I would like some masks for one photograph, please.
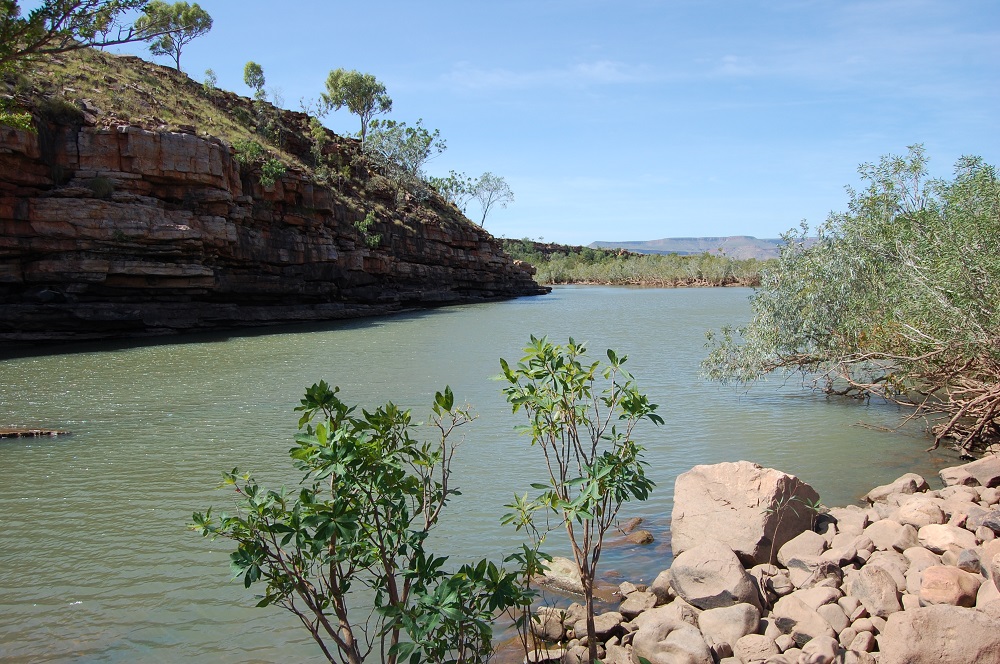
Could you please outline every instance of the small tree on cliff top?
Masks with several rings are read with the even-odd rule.
[[[566,346],[553,345],[545,338],[532,338],[521,361],[513,368],[503,359],[499,360],[508,386],[503,389],[514,413],[523,410],[529,421],[523,430],[542,451],[548,473],[547,483],[531,485],[543,491],[533,499],[517,497],[504,521],[535,534],[532,513],[547,509],[561,516],[583,584],[590,661],[598,661],[594,619],[594,585],[605,536],[625,501],[646,499],[655,484],[644,474],[643,449],[633,438],[635,426],[644,418],[661,425],[664,420],[654,412],[658,408],[639,392],[632,376],[623,367],[627,358],[607,350],[608,363],[584,363],[586,348],[570,339]]]
[[[391,111],[393,102],[388,95],[384,84],[380,82],[371,74],[364,74],[357,71],[340,68],[330,71],[326,83],[326,92],[321,95],[322,104],[337,111],[345,105],[351,113],[358,115],[361,121],[360,138],[364,147],[369,124],[373,116]]]
[[[431,421],[437,439],[423,443],[412,438],[411,414],[390,403],[359,416],[336,396],[338,390],[322,382],[308,389],[299,407],[301,432],[289,454],[304,477],[298,492],[265,490],[249,474],[224,473],[224,485],[235,489],[238,499],[236,515],[214,518],[211,511],[193,514],[193,529],[206,536],[231,538],[238,546],[231,556],[232,565],[248,588],[261,581],[267,586],[258,606],[279,605],[299,618],[329,661],[357,664],[378,659],[385,664],[401,662],[468,663],[486,662],[492,652],[492,616],[509,608],[530,606],[531,594],[514,575],[485,560],[463,566],[453,573],[445,571],[446,558],[424,548],[449,499],[459,493],[451,483],[451,463],[457,447],[456,431],[474,418],[468,410],[456,406],[450,388],[435,395]]]
[[[169,31],[153,39],[150,44],[150,50],[153,55],[166,55],[174,60],[176,69],[180,71],[180,60],[183,49],[188,43],[210,31],[213,24],[213,18],[196,3],[176,2],[172,5],[160,0],[154,0],[145,7],[143,16],[135,23],[143,29],[165,29]]]

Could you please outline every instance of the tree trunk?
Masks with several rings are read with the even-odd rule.
[[[584,592],[586,607],[586,616],[588,641],[589,659],[590,664],[594,664],[598,661],[597,650],[596,628],[594,617],[594,607],[593,578],[583,579]]]

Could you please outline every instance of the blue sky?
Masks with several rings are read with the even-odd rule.
[[[947,175],[960,154],[979,154],[992,164],[1000,163],[1000,4],[993,0],[770,0],[697,0],[369,1],[352,3],[312,0],[203,0],[199,3],[216,19],[212,32],[187,46],[181,67],[197,81],[212,67],[222,88],[249,94],[241,78],[247,60],[262,64],[269,88],[279,90],[289,108],[319,96],[329,69],[342,67],[371,73],[385,83],[394,102],[391,118],[439,129],[449,148],[427,166],[431,175],[445,175],[451,168],[474,176],[488,170],[505,177],[515,193],[515,203],[490,215],[485,226],[495,235],[582,244],[598,240],[646,240],[666,237],[745,235],[774,237],[805,219],[814,224],[847,205],[843,186],[857,182],[857,165],[924,142],[935,174]],[[330,128],[341,133],[357,131],[359,121],[345,109],[324,118]],[[124,50],[145,53],[142,44]]]

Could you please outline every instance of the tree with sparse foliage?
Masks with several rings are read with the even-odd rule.
[[[150,0],[44,0],[24,15],[17,0],[0,0],[0,70],[32,56],[54,54],[94,46],[101,47],[154,39],[184,27],[159,24],[132,24],[121,19],[129,12],[143,9]]]
[[[429,131],[422,126],[422,119],[418,119],[414,126],[392,120],[373,120],[367,142],[364,145],[364,151],[373,161],[381,166],[390,180],[394,182],[399,189],[405,189],[417,194],[426,191],[423,168],[427,161],[446,150],[445,140],[441,139],[439,130]]]
[[[506,208],[507,204],[514,201],[513,191],[502,177],[486,172],[476,180],[473,190],[473,196],[480,204],[482,211],[481,226],[485,226],[486,217],[495,206]]]
[[[178,2],[169,4],[161,0],[154,0],[145,6],[143,15],[136,22],[136,26],[145,29],[170,29],[167,33],[153,39],[150,44],[150,50],[153,55],[170,57],[174,60],[177,71],[181,71],[180,62],[183,49],[188,43],[210,31],[214,20],[198,3]]]
[[[655,484],[645,474],[646,463],[642,460],[643,447],[635,441],[635,427],[644,419],[660,425],[664,420],[655,413],[658,407],[647,399],[624,366],[628,358],[608,348],[608,363],[586,361],[586,347],[570,338],[566,347],[532,336],[521,361],[514,367],[501,358],[500,363],[507,384],[503,391],[514,412],[523,411],[528,421],[522,432],[530,437],[531,445],[540,448],[547,476],[542,483],[531,485],[542,492],[534,498],[516,496],[503,521],[525,531],[539,542],[534,513],[555,512],[566,531],[584,591],[589,661],[597,662],[597,642],[594,615],[594,586],[606,532],[612,527],[624,502],[646,499]]]
[[[446,178],[432,177],[428,180],[429,184],[437,190],[440,195],[464,213],[466,204],[473,196],[475,181],[463,173],[451,170]]]
[[[859,169],[868,186],[859,191],[849,189],[849,211],[834,214],[809,237],[808,227],[785,235],[786,245],[774,267],[766,270],[752,301],[753,319],[742,329],[726,328],[710,337],[711,353],[702,365],[707,375],[715,380],[748,383],[773,373],[802,372],[825,392],[864,398],[874,396],[914,407],[914,414],[930,415],[936,445],[950,438],[963,453],[1000,441],[1000,206],[1000,180],[995,169],[977,157],[964,157],[957,162],[953,179],[929,179],[923,146],[911,146],[907,156],[889,156]]]
[[[361,121],[360,139],[364,147],[369,124],[374,115],[386,113],[392,110],[392,100],[388,95],[384,84],[380,82],[371,74],[364,74],[357,71],[338,68],[329,73],[326,83],[326,92],[321,95],[321,100],[326,107],[336,110],[346,106],[351,113],[358,115]]]

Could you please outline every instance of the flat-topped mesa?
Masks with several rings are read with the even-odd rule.
[[[509,259],[494,238],[435,195],[418,203],[410,199],[397,206],[395,190],[383,191],[385,180],[367,172],[358,176],[366,197],[317,184],[302,171],[290,170],[267,188],[259,184],[259,174],[239,164],[227,142],[185,130],[151,130],[133,126],[95,127],[42,122],[36,134],[0,126],[0,309],[0,341],[44,341],[158,335],[208,329],[334,319],[386,313],[410,307],[465,303],[548,292],[534,283],[532,267]],[[354,225],[374,211],[375,223],[363,230]]]

